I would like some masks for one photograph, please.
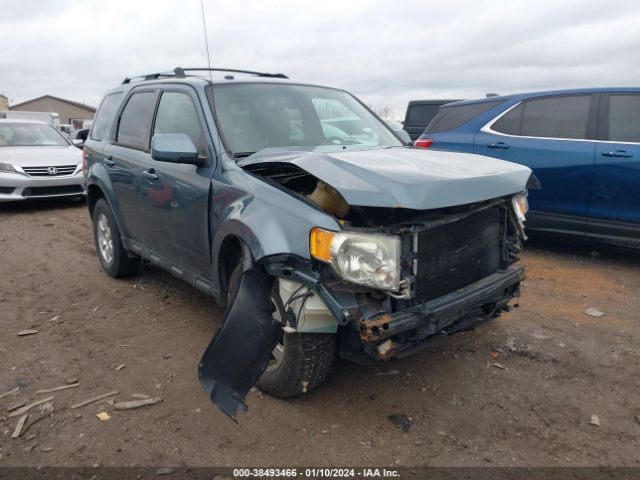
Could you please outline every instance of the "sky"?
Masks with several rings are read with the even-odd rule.
[[[377,109],[390,108],[395,119],[402,118],[409,99],[480,98],[490,92],[502,94],[565,88],[603,86],[639,86],[640,75],[640,1],[564,0],[388,1],[341,0],[251,1],[203,0],[212,66],[284,73],[298,81],[344,88]],[[207,66],[207,60],[200,0],[28,0],[0,0],[0,92],[9,98],[11,104],[49,94],[97,106],[104,92],[120,83],[125,76],[171,70],[177,66]]]

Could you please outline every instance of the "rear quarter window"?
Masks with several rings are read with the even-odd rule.
[[[93,140],[102,141],[108,134],[108,129],[112,122],[114,116],[121,102],[124,93],[114,93],[106,96],[103,100],[97,112],[91,129],[90,138]]]
[[[425,129],[425,133],[433,133],[447,131],[455,129],[470,121],[478,116],[503,102],[503,100],[497,100],[495,101],[483,102],[479,103],[454,106],[447,106],[441,107],[438,114],[429,124]]]

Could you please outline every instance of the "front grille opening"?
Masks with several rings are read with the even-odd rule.
[[[83,193],[83,188],[79,185],[71,185],[67,186],[58,186],[36,187],[32,187],[24,189],[22,193],[23,197],[39,197],[46,196],[67,195],[78,194]]]
[[[418,234],[417,256],[418,264],[415,286],[415,301],[419,303],[436,298],[462,288],[495,272],[501,267],[502,243],[501,207],[493,207],[471,215],[458,221],[428,229]]]
[[[33,167],[23,167],[24,172],[30,176],[37,177],[63,176],[70,175],[74,173],[77,167],[76,165],[66,165],[62,166],[55,166]]]
[[[0,187],[0,194],[10,194],[14,192],[15,188],[13,187]]]

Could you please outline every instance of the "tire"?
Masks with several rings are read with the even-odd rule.
[[[283,398],[291,398],[310,391],[323,382],[330,371],[335,354],[336,338],[335,334],[295,333],[283,333],[282,339],[274,350],[269,366],[255,386],[276,397]],[[240,262],[234,269],[228,281],[227,306],[232,298],[242,273],[242,265]],[[284,313],[277,287],[277,281],[274,281],[272,300],[275,318],[284,318]]]
[[[281,361],[274,369],[266,371],[257,383],[258,388],[279,398],[291,398],[310,391],[322,383],[330,372],[334,356],[336,340],[334,334],[289,333],[283,335],[283,352]]]
[[[139,256],[131,257],[122,244],[120,233],[118,229],[111,210],[107,203],[104,199],[99,199],[96,203],[93,212],[93,223],[94,237],[97,255],[103,270],[109,275],[115,278],[129,276],[137,272],[139,267],[140,260]]]

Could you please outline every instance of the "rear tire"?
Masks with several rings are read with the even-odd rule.
[[[94,208],[92,217],[95,243],[98,258],[104,271],[109,275],[113,277],[119,277],[130,276],[138,271],[140,261],[140,257],[130,257],[128,252],[123,247],[120,234],[110,207],[104,199],[99,199]]]
[[[290,398],[312,390],[324,381],[331,369],[335,354],[336,338],[335,334],[317,333],[283,333],[281,340],[276,347],[268,368],[255,385],[262,390],[276,397],[283,398]],[[242,273],[242,263],[238,263],[234,269],[228,281],[227,307],[232,299]],[[277,281],[274,281],[274,287],[272,291],[272,302],[275,318],[282,319],[285,315],[277,287]]]

